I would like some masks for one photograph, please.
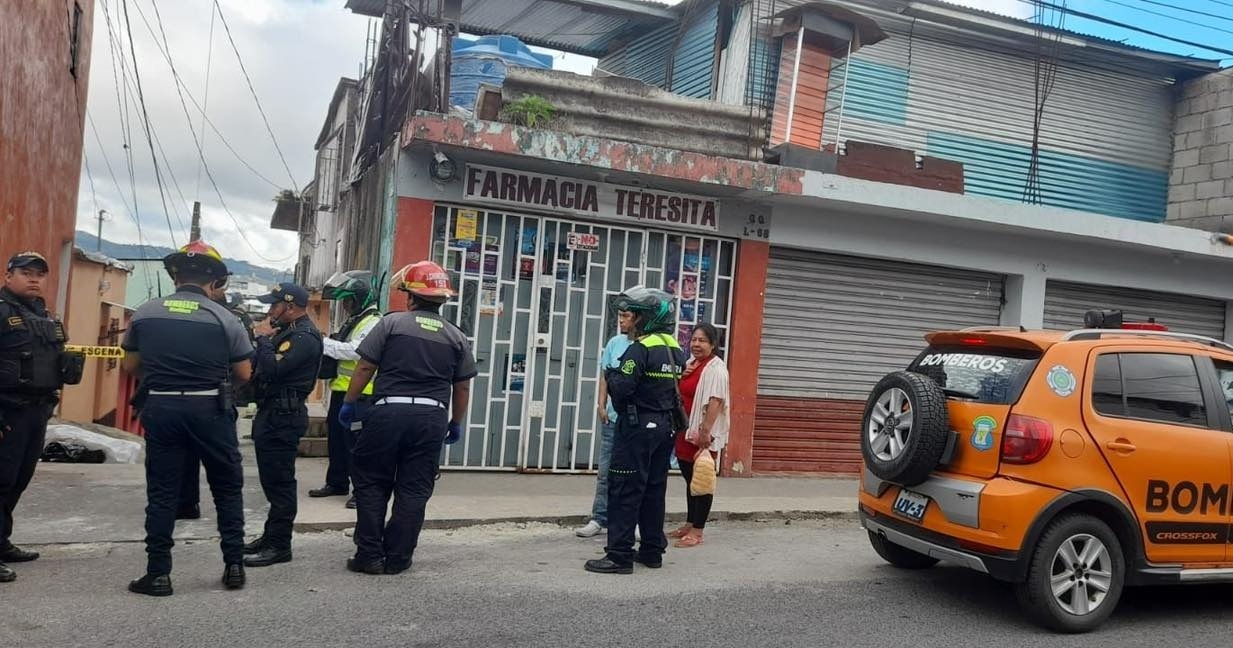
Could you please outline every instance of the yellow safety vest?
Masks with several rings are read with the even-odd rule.
[[[331,391],[340,392],[348,392],[351,380],[358,365],[358,360],[339,360],[337,364],[337,375],[330,385]],[[370,320],[380,319],[380,312],[373,312],[362,319],[351,331],[346,342],[350,342],[355,336],[357,332],[365,329]],[[375,376],[362,391],[363,395],[372,395],[375,382]]]

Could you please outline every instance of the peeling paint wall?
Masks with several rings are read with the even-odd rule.
[[[94,0],[29,0],[0,2],[0,171],[0,263],[16,252],[27,249],[40,250],[53,266],[46,297],[48,304],[54,306],[70,271],[70,254],[64,254],[74,235],[79,182],[82,165],[82,140],[90,63]],[[76,67],[70,72],[73,59],[69,45],[76,7],[77,33]]]
[[[404,147],[417,140],[494,152],[528,156],[559,162],[737,188],[751,191],[798,195],[802,193],[803,170],[659,147],[551,131],[533,130],[503,123],[463,119],[436,114],[420,113],[409,120],[403,132],[402,143]]]

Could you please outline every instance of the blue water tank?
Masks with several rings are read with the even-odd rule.
[[[483,36],[474,40],[458,37],[453,45],[450,91],[450,105],[474,111],[477,92],[481,83],[499,86],[503,84],[508,66],[517,66],[551,70],[553,57],[547,54],[539,54],[532,51],[516,37],[505,35]]]

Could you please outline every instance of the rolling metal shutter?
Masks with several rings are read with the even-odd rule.
[[[905,368],[924,347],[923,334],[935,330],[999,324],[1003,294],[1003,276],[986,273],[854,257],[772,248],[768,271],[753,452],[754,472],[856,472],[860,467],[859,418],[868,392],[884,374]]]
[[[1167,293],[1057,281],[1049,281],[1046,285],[1044,324],[1048,329],[1069,330],[1083,328],[1084,313],[1089,310],[1122,310],[1128,320],[1145,320],[1152,318],[1176,332],[1195,334],[1224,339],[1226,306],[1224,301]]]

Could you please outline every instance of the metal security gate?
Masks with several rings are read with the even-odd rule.
[[[753,455],[755,472],[803,471],[850,472],[859,466],[858,420],[864,399],[883,374],[905,368],[924,346],[923,334],[929,331],[999,323],[1003,296],[1003,276],[980,272],[777,248],[772,248],[768,272]]]
[[[1226,306],[1224,301],[1168,293],[1058,281],[1047,281],[1046,288],[1044,322],[1046,329],[1069,330],[1084,328],[1084,312],[1091,310],[1122,310],[1127,320],[1145,321],[1152,317],[1172,331],[1208,336],[1217,339],[1224,339]]]
[[[472,386],[471,410],[463,440],[444,449],[443,468],[575,472],[595,470],[599,423],[596,409],[600,359],[605,342],[618,331],[610,300],[625,288],[639,284],[666,289],[678,297],[678,339],[685,343],[695,322],[710,321],[727,336],[735,252],[734,242],[717,238],[624,228],[553,218],[438,205],[434,220],[433,259],[445,266],[460,294],[442,312],[467,334],[472,343],[480,371]]]

